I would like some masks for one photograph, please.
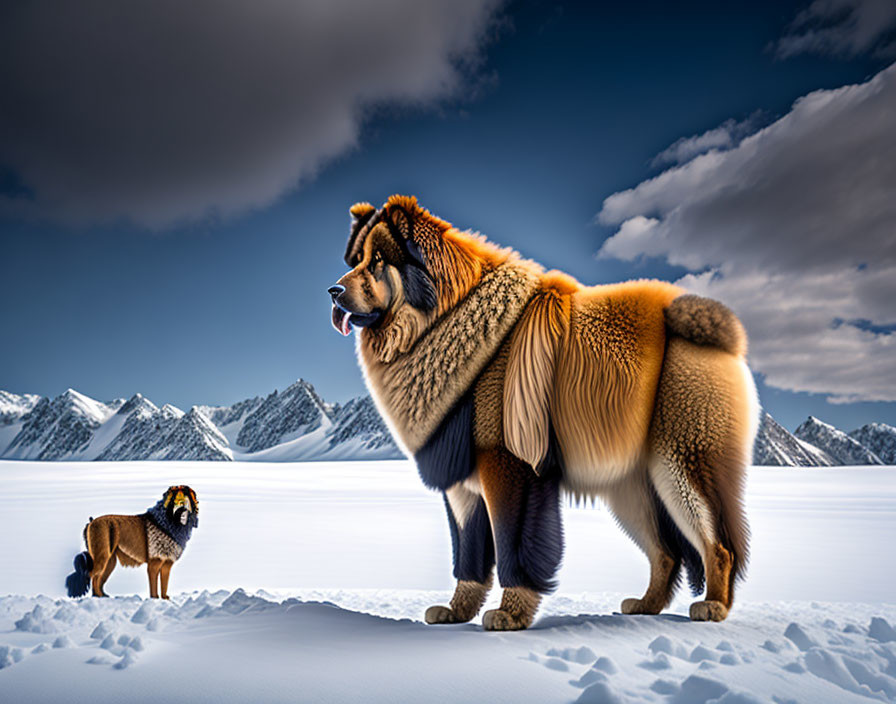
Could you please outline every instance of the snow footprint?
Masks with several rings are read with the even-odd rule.
[[[896,692],[896,680],[869,670],[866,665],[851,658],[845,658],[823,648],[816,647],[809,650],[802,658],[807,670],[814,675],[830,682],[847,691],[884,701],[892,698]]]
[[[3,669],[19,662],[24,658],[24,654],[21,648],[9,646],[0,646],[0,669]]]
[[[47,634],[58,632],[58,628],[51,618],[48,618],[46,611],[42,605],[38,604],[34,606],[31,612],[26,613],[23,617],[15,622],[15,628],[20,631],[26,632]]]
[[[607,682],[600,681],[590,685],[585,689],[576,701],[576,704],[624,704],[625,700],[617,694]]]
[[[588,670],[577,680],[571,680],[569,683],[575,686],[585,688],[597,682],[608,682],[608,676],[618,673],[618,669],[614,662],[606,656],[602,656],[596,660]]]

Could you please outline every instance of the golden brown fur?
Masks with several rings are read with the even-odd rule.
[[[484,495],[491,516],[513,497],[518,469],[495,472],[495,457],[511,458],[529,472],[541,466],[555,437],[562,458],[564,487],[577,495],[603,496],[623,527],[648,556],[652,579],[644,597],[623,602],[626,613],[658,613],[670,600],[681,559],[661,534],[659,513],[666,512],[703,561],[707,579],[706,600],[693,606],[691,618],[721,620],[732,603],[734,578],[742,572],[747,556],[747,529],[741,505],[743,477],[758,419],[755,390],[745,364],[746,336],[738,319],[720,303],[688,294],[670,283],[646,280],[586,287],[563,273],[547,272],[472,233],[462,232],[420,207],[412,197],[392,196],[379,212],[367,203],[351,208],[356,220],[346,257],[353,269],[339,281],[346,293],[333,301],[355,312],[380,311],[379,324],[364,328],[358,338],[358,356],[373,395],[393,431],[412,453],[421,447],[459,397],[474,387],[474,439],[479,461],[461,493]],[[428,309],[408,305],[403,274],[409,257],[418,251],[436,291],[436,304]],[[493,628],[525,627],[531,622],[538,600],[516,587],[505,591],[506,606],[488,619]],[[457,604],[477,602],[485,586],[458,585]],[[441,622],[470,615],[438,613]]]
[[[168,585],[170,572],[174,563],[173,559],[150,558],[147,534],[149,519],[144,515],[126,515],[106,514],[91,520],[85,528],[85,542],[93,564],[90,575],[93,596],[106,596],[104,586],[119,561],[124,567],[135,567],[147,563],[150,591],[150,597],[168,599]],[[170,487],[164,497],[166,507],[172,501],[181,501],[185,496],[190,503],[190,511],[198,510],[195,494],[187,487]],[[179,490],[181,496],[175,499]]]

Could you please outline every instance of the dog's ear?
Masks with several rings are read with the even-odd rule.
[[[351,206],[350,211],[352,219],[351,230],[345,252],[344,259],[347,265],[353,268],[359,255],[362,243],[358,242],[359,234],[375,215],[376,213],[374,206],[366,202],[359,202]]]
[[[403,240],[411,240],[413,232],[413,217],[411,213],[401,205],[391,205],[387,216],[394,232],[400,236]]]
[[[375,213],[375,209],[373,205],[367,202],[359,202],[354,204],[350,208],[350,213],[352,217],[352,230],[360,229],[370,218]]]
[[[395,194],[389,198],[383,208],[386,222],[393,234],[407,241],[415,238],[418,223],[418,219],[433,218],[429,213],[418,205],[416,197],[399,195]]]
[[[198,515],[198,500],[195,491],[188,486],[184,488],[188,493],[193,509],[194,513]]]

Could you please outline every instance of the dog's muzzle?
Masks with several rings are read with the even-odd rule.
[[[374,326],[381,319],[381,312],[366,313],[354,313],[345,309],[338,299],[345,293],[345,287],[339,284],[335,284],[328,289],[333,304],[332,313],[332,323],[335,329],[340,332],[343,336],[347,336],[351,333],[353,326],[364,327]]]

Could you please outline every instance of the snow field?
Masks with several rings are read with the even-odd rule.
[[[49,700],[66,693],[70,701],[118,701],[125,691],[130,702],[158,700],[153,680],[190,681],[192,701],[357,701],[721,702],[726,703],[896,701],[896,607],[821,603],[749,603],[723,624],[696,624],[675,613],[653,618],[614,614],[611,600],[599,594],[550,598],[536,626],[525,633],[484,633],[475,626],[429,627],[417,620],[426,605],[447,599],[449,592],[422,592],[342,590],[333,601],[317,601],[310,592],[281,600],[268,592],[221,591],[177,595],[170,603],[131,597],[71,600],[12,596],[0,598],[0,638],[9,643],[0,647],[0,686],[18,702]],[[368,610],[387,610],[391,616],[371,615]]]
[[[691,623],[685,616],[691,596],[681,591],[667,614],[656,617],[622,616],[617,611],[622,597],[640,595],[647,582],[647,562],[603,508],[564,508],[567,544],[558,593],[546,599],[533,629],[518,633],[484,633],[478,623],[433,628],[420,622],[426,607],[451,598],[450,546],[441,497],[424,490],[409,462],[290,463],[66,463],[0,462],[0,553],[13,568],[0,571],[0,634],[0,689],[2,701],[158,701],[161,692],[197,701],[682,702],[896,702],[896,612],[891,539],[896,528],[896,468],[752,469],[749,477],[748,510],[753,530],[753,560],[730,618],[722,624]],[[147,600],[146,570],[116,570],[106,587],[113,599],[64,599],[61,585],[81,544],[80,532],[88,515],[143,512],[171,483],[190,483],[200,496],[200,524],[181,561],[172,569],[170,602]],[[486,608],[496,607],[501,593],[495,589]]]

